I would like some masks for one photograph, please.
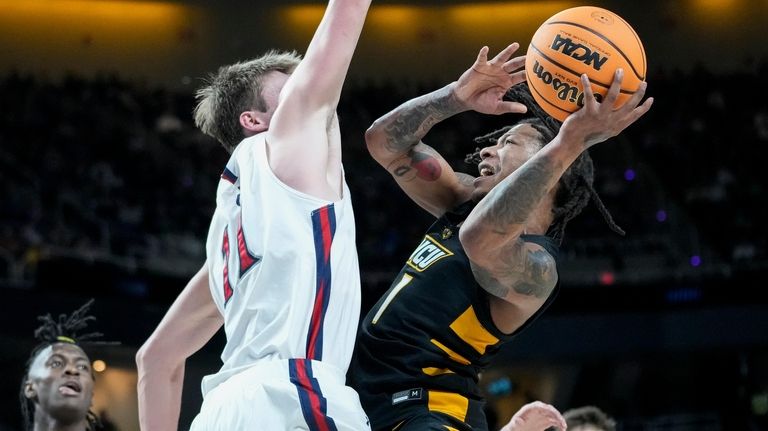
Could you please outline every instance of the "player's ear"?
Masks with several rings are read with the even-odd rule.
[[[30,380],[27,380],[24,385],[24,396],[28,399],[33,399],[36,397],[36,393],[32,383]]]
[[[239,118],[240,124],[243,128],[252,133],[259,133],[268,130],[268,122],[265,117],[263,113],[256,111],[250,110],[252,111],[245,111],[241,113]]]

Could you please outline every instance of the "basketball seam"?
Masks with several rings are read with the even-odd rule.
[[[598,32],[584,25],[572,22],[566,21],[554,21],[546,23],[546,25],[558,24],[562,24],[571,25],[576,27],[581,28],[594,34],[602,39],[614,48],[626,61],[629,65],[636,77],[642,81],[645,77],[641,77],[637,71],[632,63],[622,50],[609,39],[605,36]]]
[[[576,76],[580,76],[580,74],[573,70],[567,67],[552,59],[545,54],[531,42],[531,47],[537,51],[541,56],[551,63],[564,70]],[[590,77],[590,83],[595,84],[606,89],[608,89],[611,85],[600,82]],[[620,93],[627,94],[633,94],[636,92],[627,90],[620,89]]]
[[[549,100],[536,89],[534,85],[530,85],[530,81],[531,82],[528,70],[526,68],[526,75],[527,81],[529,84],[529,89],[533,90],[536,94],[538,94],[541,99],[554,108],[564,112],[568,114],[575,112],[576,111],[569,111],[558,106],[549,101]]]
[[[647,75],[647,61],[642,42],[636,32],[628,22],[619,16],[615,15],[617,17],[630,29],[637,42],[639,47],[641,48],[640,51],[642,55],[643,63],[643,70],[645,70]],[[644,80],[645,76],[640,79]]]

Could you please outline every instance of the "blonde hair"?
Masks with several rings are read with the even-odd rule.
[[[288,52],[272,50],[255,59],[223,66],[215,74],[211,74],[203,87],[197,90],[196,95],[197,104],[194,110],[194,119],[197,126],[202,132],[216,139],[231,153],[245,136],[239,122],[239,117],[242,112],[253,109],[265,112],[268,108],[262,94],[263,87],[262,79],[265,74],[274,71],[291,74],[302,59],[295,51]]]

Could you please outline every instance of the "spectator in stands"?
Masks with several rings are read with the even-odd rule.
[[[56,320],[49,314],[37,318],[43,323],[35,332],[35,337],[42,342],[33,350],[27,365],[20,392],[20,399],[25,431],[91,431],[99,429],[101,425],[97,415],[91,411],[94,381],[94,376],[89,356],[82,350],[81,343],[99,337],[100,333],[79,334],[94,317],[86,315],[93,301],[91,300],[68,316],[63,314]]]
[[[592,406],[584,406],[571,409],[563,413],[565,419],[568,427],[568,431],[616,431],[616,422],[598,407]]]

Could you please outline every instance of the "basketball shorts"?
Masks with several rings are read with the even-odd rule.
[[[392,431],[472,431],[472,427],[449,415],[438,412],[426,412],[411,418],[397,425]]]
[[[320,431],[362,431],[370,430],[368,419],[361,406],[357,393],[345,384],[345,376],[337,368],[318,362],[305,359],[263,361],[231,377],[210,391],[204,399],[200,412],[193,421],[190,431],[235,431],[239,430],[290,431],[297,430]]]

